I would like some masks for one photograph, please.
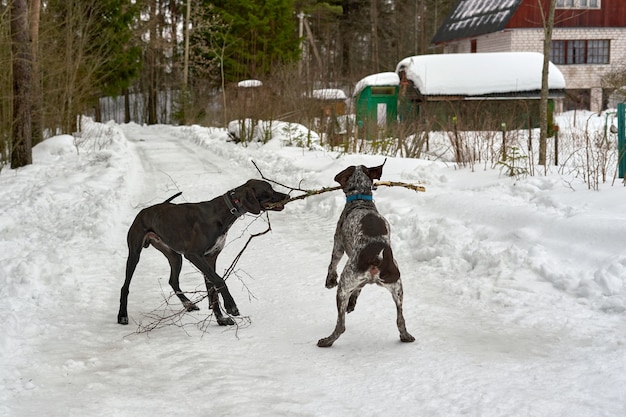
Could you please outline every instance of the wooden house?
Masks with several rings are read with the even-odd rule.
[[[507,52],[501,53],[450,54],[424,55],[405,58],[397,65],[396,72],[400,77],[399,100],[399,111],[401,120],[409,123],[415,120],[421,123],[428,123],[430,129],[491,130],[510,130],[528,127],[537,127],[539,123],[539,102],[542,79],[543,55],[535,52]],[[566,86],[564,78],[557,67],[550,63],[548,84],[550,93],[549,97],[552,101],[561,97]],[[549,113],[549,124],[552,119]]]
[[[626,0],[557,0],[550,59],[564,75],[568,88],[563,110],[576,109],[603,110],[615,86],[607,86],[604,80],[605,76],[616,69],[626,70]],[[526,51],[543,53],[544,28],[542,12],[548,10],[549,0],[526,0],[459,0],[432,39],[432,43],[443,47],[445,54],[462,53]]]
[[[339,118],[346,114],[347,106],[347,96],[341,89],[329,88],[312,90],[310,97],[313,111],[312,116],[318,120],[317,128],[319,133],[324,133],[327,141],[333,146],[342,143],[346,132]]]

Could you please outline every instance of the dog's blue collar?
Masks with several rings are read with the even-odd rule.
[[[354,194],[356,195],[351,195],[346,197],[346,202],[350,202],[358,200],[373,201],[373,197],[372,195],[360,194]]]

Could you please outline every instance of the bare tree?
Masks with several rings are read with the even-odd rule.
[[[549,74],[549,60],[550,56],[555,13],[556,0],[549,0],[549,8],[547,17],[543,7],[542,0],[538,0],[539,7],[541,8],[544,30],[543,58],[542,79],[540,102],[540,113],[539,111],[540,123],[539,154],[539,164],[546,166],[546,148],[548,124],[548,106],[549,86],[548,82]]]
[[[18,168],[32,163],[32,141],[31,118],[31,66],[32,62],[28,20],[28,7],[27,0],[13,0],[10,11],[11,26],[13,81],[13,117],[11,167]]]
[[[39,58],[39,32],[41,4],[41,0],[30,0],[30,30],[31,42],[32,64],[32,145],[35,145],[44,140],[43,113],[43,97],[41,68]]]

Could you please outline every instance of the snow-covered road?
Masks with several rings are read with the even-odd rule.
[[[407,326],[417,340],[412,344],[399,343],[392,299],[383,288],[365,287],[356,310],[348,316],[346,333],[329,349],[316,348],[316,341],[332,331],[336,317],[334,292],[323,288],[335,224],[344,203],[340,193],[327,193],[287,205],[283,212],[269,214],[272,232],[254,239],[227,282],[243,315],[238,328],[219,328],[209,317],[208,305],[182,319],[183,327],[169,324],[146,333],[135,333],[181,306],[176,299],[163,303],[170,295],[168,262],[153,247],[144,251],[132,283],[129,301],[130,326],[115,323],[126,255],[125,233],[138,210],[184,191],[175,202],[208,200],[258,175],[252,159],[269,179],[309,189],[332,185],[334,175],[350,164],[379,165],[383,157],[367,155],[346,155],[282,146],[279,138],[264,146],[243,147],[226,142],[223,130],[189,127],[94,124],[79,148],[69,136],[53,138],[35,149],[35,165],[16,171],[5,168],[0,174],[0,275],[1,355],[0,416],[136,416],[175,415],[258,416],[475,416],[616,417],[626,415],[626,243],[626,214],[616,205],[623,200],[623,187],[608,187],[601,192],[573,191],[555,175],[515,181],[492,171],[472,173],[428,161],[389,158],[382,179],[410,182],[426,181],[427,192],[418,194],[401,188],[381,188],[374,193],[378,208],[390,221],[395,253],[403,275]],[[218,272],[225,271],[251,234],[268,228],[266,218],[246,216],[231,229],[228,244],[218,262]],[[202,290],[201,275],[186,263],[180,276],[183,291]]]

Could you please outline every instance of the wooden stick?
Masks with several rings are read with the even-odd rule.
[[[301,200],[314,195],[317,195],[333,191],[340,190],[341,188],[339,185],[334,187],[324,187],[320,189],[312,190],[299,190],[305,192],[305,193],[282,201],[278,203],[274,203],[267,206],[268,209],[276,207],[281,205],[283,206],[288,203],[294,201]],[[414,184],[392,181],[381,181],[373,183],[374,187],[382,186],[393,187],[402,187],[410,189],[417,192],[425,192],[426,190],[424,186]]]
[[[417,192],[424,192],[426,191],[425,187],[420,185],[408,183],[391,181],[378,181],[380,182],[376,182],[372,185],[377,186],[398,187],[402,187],[407,188],[413,190]]]
[[[261,178],[272,183],[282,186],[292,191],[299,191],[305,193],[291,198],[289,198],[280,202],[271,204],[267,208],[269,209],[286,204],[290,202],[304,199],[310,196],[317,195],[341,189],[341,186],[329,187],[325,187],[315,190],[310,190],[288,186],[266,177],[264,175],[260,169],[254,161],[251,161],[261,176]],[[425,192],[426,190],[424,186],[414,184],[391,181],[381,181],[373,183],[373,186],[402,187],[410,189],[419,192]]]

